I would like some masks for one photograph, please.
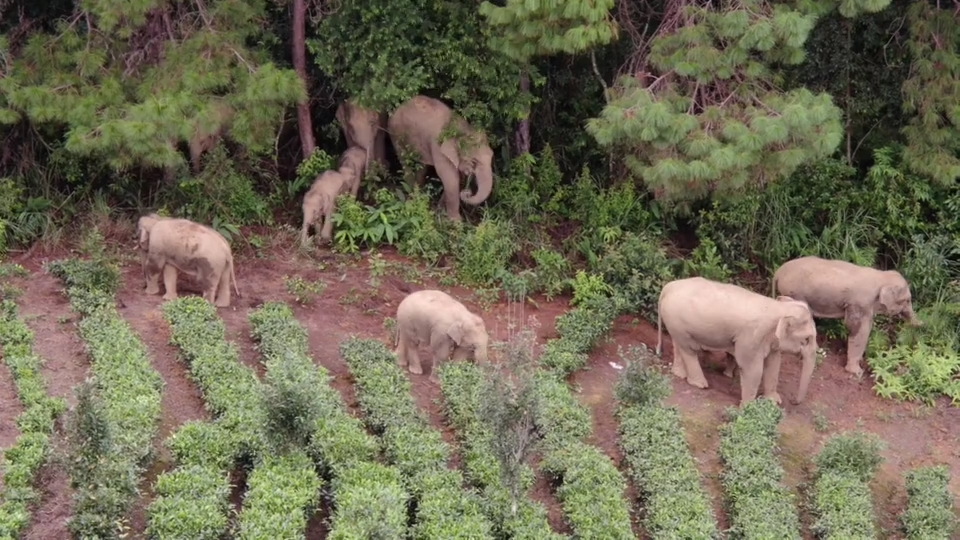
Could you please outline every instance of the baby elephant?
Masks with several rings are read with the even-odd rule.
[[[324,172],[317,177],[304,197],[302,204],[303,222],[300,239],[302,244],[307,243],[308,229],[312,224],[315,228],[322,218],[323,222],[319,237],[325,241],[330,241],[332,237],[332,215],[335,209],[336,199],[340,194],[349,192],[355,198],[357,197],[366,159],[366,152],[362,147],[352,146],[341,157],[336,171],[330,170]]]
[[[407,367],[412,374],[423,374],[417,347],[422,343],[428,343],[433,355],[433,366],[429,381],[438,382],[437,374],[440,361],[449,359],[452,351],[454,360],[465,360],[472,353],[477,362],[484,363],[488,360],[488,336],[483,319],[472,313],[461,303],[449,295],[439,290],[423,290],[409,294],[397,307],[397,359],[399,367]]]
[[[780,404],[781,400],[777,390],[782,353],[798,354],[804,361],[795,404],[804,400],[815,364],[816,354],[816,328],[808,306],[803,302],[784,296],[773,299],[737,286],[695,277],[669,282],[662,288],[659,301],[657,355],[661,352],[662,326],[666,326],[673,343],[673,373],[695,387],[704,388],[708,385],[698,361],[698,351],[720,351],[732,355],[741,372],[741,404],[754,399],[763,380],[763,394]]]
[[[230,283],[234,286],[237,296],[241,296],[235,279],[232,252],[229,244],[223,236],[212,228],[185,219],[161,217],[154,213],[140,217],[138,224],[139,246],[147,294],[159,294],[159,278],[162,272],[166,292],[163,297],[167,301],[177,298],[177,272],[183,272],[196,278],[203,288],[203,297],[218,307],[230,306],[231,300]]]

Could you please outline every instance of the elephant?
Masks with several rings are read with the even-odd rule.
[[[422,186],[426,176],[426,166],[433,165],[443,184],[446,213],[451,220],[460,221],[460,201],[476,206],[489,198],[493,185],[493,152],[487,141],[485,133],[474,130],[460,115],[455,115],[449,107],[439,100],[421,95],[412,98],[399,106],[388,118],[388,131],[397,154],[401,156],[404,149],[408,148],[416,153],[421,164],[416,177],[417,186]],[[469,190],[460,191],[460,172],[468,176],[474,174],[478,185],[476,194],[471,195]],[[440,135],[451,123],[457,133],[439,143]]]
[[[440,361],[447,360],[452,355],[454,360],[466,360],[472,355],[477,362],[482,364],[488,362],[488,336],[483,319],[472,313],[461,303],[448,294],[438,290],[420,290],[406,296],[398,305],[396,317],[397,325],[396,348],[397,362],[400,367],[408,367],[409,372],[418,375],[423,373],[417,347],[422,343],[427,342],[433,354],[433,365],[429,381],[439,382],[437,375]]]
[[[300,239],[301,244],[306,244],[308,237],[308,230],[311,225],[315,226],[322,217],[323,221],[319,237],[328,242],[332,237],[332,215],[336,205],[336,199],[340,194],[349,192],[355,199],[358,193],[360,182],[363,173],[366,153],[364,149],[355,146],[348,149],[341,157],[338,164],[338,170],[329,170],[324,172],[317,177],[304,197],[302,204],[303,220]]]
[[[335,114],[335,118],[343,130],[348,147],[358,146],[365,150],[365,167],[368,168],[371,160],[378,162],[382,167],[387,168],[385,146],[386,113],[363,108],[347,99],[339,105]]]
[[[138,222],[139,247],[147,294],[159,294],[159,278],[162,272],[165,289],[164,300],[171,300],[177,298],[177,271],[182,272],[195,277],[203,288],[203,298],[218,307],[228,307],[231,302],[230,286],[232,282],[237,296],[241,297],[235,277],[232,252],[229,244],[223,236],[212,228],[182,218],[167,218],[151,213],[141,217]]]
[[[187,138],[192,173],[196,175],[201,172],[201,160],[202,154],[214,148],[222,136],[229,128],[235,113],[234,108],[225,102],[217,102],[211,106],[208,118],[210,125],[205,127],[199,119],[194,119],[190,125],[190,132]],[[164,173],[165,182],[172,183],[178,170],[174,167],[166,167]],[[178,138],[172,138],[167,142],[174,151],[178,152]]]
[[[785,262],[775,272],[772,281],[772,294],[776,295],[777,291],[808,303],[815,318],[843,319],[848,330],[846,371],[859,377],[863,372],[860,363],[867,345],[875,313],[898,315],[908,320],[911,325],[918,326],[922,324],[913,311],[911,291],[908,283],[899,272],[892,270],[884,271],[839,260],[832,260],[811,256],[807,256]]]
[[[698,360],[699,351],[720,351],[732,356],[741,372],[741,405],[756,398],[762,377],[764,395],[781,405],[781,399],[777,390],[782,353],[796,354],[802,358],[802,370],[795,404],[801,403],[805,398],[816,361],[817,336],[813,316],[805,303],[786,296],[773,299],[735,285],[718,282],[699,277],[669,281],[661,290],[658,307],[658,339],[656,354],[661,355],[663,326],[670,333],[673,344],[672,374],[699,388],[709,387]]]

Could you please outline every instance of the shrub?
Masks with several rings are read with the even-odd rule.
[[[732,538],[757,538],[800,539],[800,523],[792,494],[781,483],[784,472],[776,457],[777,426],[782,418],[782,410],[773,402],[763,396],[740,407],[727,409],[728,422],[720,427],[720,443],[719,454],[724,467],[721,478],[729,508]]]
[[[624,497],[625,481],[608,457],[598,449],[582,442],[592,431],[590,412],[578,402],[564,382],[551,372],[542,370],[534,377],[538,398],[536,423],[543,437],[544,455],[540,467],[560,482],[556,494],[576,537],[613,539],[622,538],[633,538],[628,505]]]
[[[273,538],[299,538],[304,536],[310,511],[317,505],[321,482],[313,469],[313,465],[306,453],[297,451],[281,456],[265,455],[262,461],[256,465],[248,478],[247,489],[239,519],[239,538],[245,540]]]
[[[17,538],[30,520],[30,505],[37,500],[38,494],[33,485],[40,468],[47,461],[51,448],[50,439],[55,419],[67,408],[64,399],[49,397],[40,370],[43,360],[32,352],[34,334],[17,315],[17,305],[11,300],[2,300],[0,304],[0,345],[2,349],[4,362],[10,370],[19,400],[24,408],[15,421],[20,433],[13,445],[4,451],[1,464],[4,474],[4,490],[0,496],[0,538]]]
[[[381,438],[387,460],[398,468],[416,501],[416,520],[412,532],[413,538],[492,538],[490,522],[482,516],[476,494],[462,490],[463,480],[459,471],[448,470],[446,465],[450,450],[438,431],[432,429],[410,394],[410,383],[397,364],[394,354],[378,341],[351,338],[341,343],[340,352],[356,381],[357,398],[368,425]]]
[[[152,367],[146,349],[137,336],[113,306],[113,294],[119,284],[117,269],[98,261],[82,262],[75,259],[50,263],[47,269],[64,282],[71,307],[83,316],[78,324],[80,336],[90,357],[94,380],[89,386],[88,407],[76,413],[88,416],[77,418],[71,451],[75,465],[71,470],[71,482],[75,490],[74,514],[68,526],[76,536],[118,538],[118,529],[137,494],[136,483],[153,448],[152,443],[160,416],[162,379]]]
[[[829,438],[815,459],[816,469],[813,510],[817,518],[811,529],[821,538],[870,539],[877,537],[869,483],[882,460],[880,453],[882,445],[875,436],[859,432],[838,434]]]
[[[461,445],[465,474],[469,483],[481,492],[487,513],[496,528],[497,536],[520,539],[535,538],[560,538],[564,537],[550,531],[545,508],[537,502],[524,498],[513,499],[504,481],[500,463],[492,451],[494,432],[482,416],[483,384],[483,371],[474,364],[466,362],[444,363],[440,369],[441,388],[444,398],[444,410],[448,421],[455,430]],[[522,492],[529,490],[534,480],[534,474],[528,466],[522,466],[520,474]]]
[[[626,308],[631,311],[638,311],[650,320],[655,321],[659,296],[662,286],[675,277],[669,259],[657,241],[647,234],[626,233],[614,243],[609,245],[597,264],[597,270],[608,285],[627,301]]]
[[[949,490],[950,473],[945,465],[918,467],[905,473],[907,497],[907,506],[900,518],[907,540],[945,540],[951,537],[957,527],[957,521],[953,511],[953,498]]]
[[[331,529],[327,538],[331,540],[350,540],[360,538],[405,538],[407,530],[407,503],[410,495],[403,489],[401,476],[396,468],[387,466],[374,462],[367,462],[344,470],[333,482],[333,490],[336,495],[336,506],[331,522]]]
[[[643,526],[652,538],[716,539],[720,537],[710,500],[701,485],[698,471],[684,434],[679,409],[666,406],[661,401],[669,394],[670,384],[666,377],[644,362],[645,354],[636,349],[629,352],[627,357],[621,356],[627,362],[627,367],[617,384],[616,394],[619,405],[619,443],[636,485],[639,489],[644,510]]]
[[[174,470],[162,473],[157,479],[155,486],[156,498],[147,509],[148,522],[147,534],[150,538],[215,540],[226,534],[229,521],[229,472],[240,459],[261,455],[264,442],[263,429],[267,416],[259,401],[260,383],[252,370],[240,363],[236,347],[226,341],[223,323],[212,305],[201,297],[179,297],[162,305],[162,312],[171,329],[171,343],[180,348],[181,356],[188,364],[191,378],[201,390],[207,407],[216,418],[213,422],[187,422],[165,441],[178,465]]]

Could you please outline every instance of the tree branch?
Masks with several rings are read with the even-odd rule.
[[[591,63],[593,71],[601,85],[603,89],[603,95],[605,102],[609,103],[609,98],[608,93],[609,89],[608,86],[600,72],[597,64],[595,54],[593,50],[591,50],[590,55]]]

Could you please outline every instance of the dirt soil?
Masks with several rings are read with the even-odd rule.
[[[393,345],[388,323],[402,297],[415,290],[437,287],[451,292],[475,312],[482,314],[493,339],[506,339],[510,327],[535,320],[539,342],[555,336],[554,319],[567,310],[567,299],[532,298],[522,309],[485,301],[474,290],[437,285],[438,272],[429,272],[386,250],[372,273],[368,258],[335,257],[323,248],[308,256],[295,251],[290,234],[265,235],[270,248],[243,247],[235,252],[241,297],[219,312],[227,327],[227,338],[237,344],[242,362],[263,373],[250,333],[247,313],[265,301],[285,300],[308,331],[313,359],[329,371],[333,384],[356,414],[356,400],[349,371],[338,355],[338,342],[351,335],[379,339]],[[785,359],[780,382],[785,414],[781,427],[781,459],[788,484],[802,496],[811,461],[827,435],[856,427],[877,433],[886,443],[884,462],[872,484],[883,538],[899,538],[896,519],[905,502],[903,472],[922,464],[946,463],[952,474],[951,490],[960,502],[960,410],[943,401],[932,407],[883,400],[873,395],[870,379],[857,380],[843,371],[842,343],[829,343],[829,356],[815,371],[806,402],[796,407],[788,402],[796,390],[800,364]],[[129,253],[123,257],[123,287],[117,296],[119,311],[151,351],[153,364],[164,380],[163,414],[156,444],[157,456],[142,485],[142,496],[129,518],[130,538],[144,538],[144,508],[152,499],[151,485],[158,474],[172,467],[162,441],[185,421],[208,417],[197,389],[168,341],[169,331],[160,314],[161,296],[146,296],[140,267]],[[71,255],[65,251],[43,253],[36,250],[10,260],[30,270],[30,277],[11,280],[23,292],[20,309],[36,336],[36,350],[46,361],[43,372],[51,392],[75,402],[71,389],[85,378],[89,365],[74,324],[77,319],[63,294],[61,284],[41,268],[45,262]],[[738,382],[723,376],[720,360],[703,359],[710,388],[701,391],[673,378],[673,393],[668,401],[681,409],[687,436],[723,528],[728,525],[720,490],[717,427],[723,422],[723,410],[738,403]],[[622,365],[617,348],[644,344],[652,350],[657,342],[656,328],[643,319],[620,316],[611,335],[591,354],[590,365],[570,378],[580,400],[593,411],[594,429],[592,439],[622,470],[612,392]],[[70,538],[66,528],[72,496],[66,472],[54,461],[41,472],[42,496],[25,539]],[[428,382],[429,355],[424,354],[425,374],[409,375],[416,401],[450,444],[455,444],[454,434],[445,426],[439,404],[442,398],[439,387]],[[0,444],[8,446],[16,435],[13,420],[20,411],[6,368],[0,372]],[[309,305],[298,304],[285,285],[285,276],[326,282],[326,289]],[[530,496],[546,505],[553,528],[569,533],[547,479],[540,477]],[[311,520],[308,538],[324,538],[324,515]],[[665,337],[664,364],[671,360],[669,337]],[[181,294],[191,294],[189,282],[181,278]],[[636,490],[627,491],[634,508]],[[802,514],[808,530],[811,516]],[[459,456],[455,456],[450,466],[459,466]],[[239,505],[242,499],[238,491],[233,503]]]

